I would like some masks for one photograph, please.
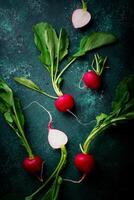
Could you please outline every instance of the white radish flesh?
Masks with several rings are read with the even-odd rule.
[[[54,149],[58,149],[65,145],[68,141],[68,139],[65,133],[59,130],[50,128],[48,134],[48,141],[50,146]]]
[[[91,15],[87,10],[81,9],[77,9],[73,12],[72,17],[72,21],[74,28],[79,28],[83,27],[89,23],[91,19]]]

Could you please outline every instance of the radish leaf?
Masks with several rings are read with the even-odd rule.
[[[115,42],[116,42],[117,39],[116,38],[113,34],[105,32],[95,32],[89,35],[84,36],[81,40],[80,42],[80,46],[78,52],[77,52],[72,56],[75,57],[79,57],[85,55],[87,52],[100,47],[111,44]]]
[[[89,135],[86,139],[84,143],[82,148],[85,153],[87,153],[89,150],[90,143],[100,134],[102,133],[111,126],[123,121],[128,120],[134,119],[134,75],[131,75],[127,77],[122,80],[117,87],[115,98],[115,99],[112,104],[112,112],[107,115],[103,113],[96,117],[96,125],[93,129]]]
[[[41,199],[42,200],[57,200],[58,198],[58,196],[60,188],[62,182],[62,178],[59,176],[57,177],[56,177],[53,184],[47,192]]]
[[[0,81],[0,111],[3,115],[7,123],[15,132],[20,139],[22,144],[23,144],[26,150],[29,155],[29,156],[33,156],[32,151],[25,136],[24,129],[24,117],[21,108],[19,100],[15,98],[12,90],[7,84],[5,81],[1,80]]]
[[[36,85],[32,80],[22,77],[14,77],[14,80],[24,86],[31,89],[36,91],[47,96],[51,98],[55,98],[53,99],[57,98],[53,96],[51,95],[50,95],[43,90],[38,86],[37,87],[37,83]]]
[[[38,85],[37,87],[37,83],[36,85],[32,80],[22,77],[15,77],[14,80],[22,85],[27,87],[33,90],[35,90],[39,92],[41,92],[42,91]]]
[[[68,53],[69,40],[66,32],[65,29],[62,28],[60,31],[60,33],[58,41],[58,47],[59,47],[57,52],[57,56],[59,51],[59,60],[61,61]]]
[[[47,23],[42,22],[33,26],[34,37],[34,41],[37,48],[40,52],[41,53],[39,57],[40,60],[43,65],[49,72],[50,78],[51,76],[52,85],[55,92],[58,97],[63,95],[62,91],[61,90],[61,85],[62,75],[76,59],[84,55],[89,51],[100,47],[103,46],[114,43],[116,41],[116,37],[113,34],[104,32],[96,32],[89,35],[85,36],[81,39],[78,51],[73,55],[71,57],[68,61],[66,65],[61,69],[59,69],[59,65],[60,63],[65,57],[68,53],[69,41],[68,36],[65,30],[61,28],[59,34],[57,34],[55,30],[51,25]],[[57,98],[51,95],[50,95],[41,89],[31,81],[27,81],[26,79],[21,77],[21,79],[17,78],[15,78],[16,81],[21,84],[29,88],[37,91],[51,98],[52,98],[56,99]]]
[[[128,109],[129,107],[129,110],[133,108],[134,111],[134,103],[133,105],[134,97],[134,87],[133,89],[134,81],[134,75],[133,75],[128,78],[126,78],[122,81],[121,81],[116,90],[116,95],[115,99],[112,104],[112,108],[113,112],[116,112],[117,110],[121,110],[122,113],[126,112]]]

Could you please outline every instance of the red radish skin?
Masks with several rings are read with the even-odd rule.
[[[23,160],[23,166],[26,171],[32,174],[37,174],[35,173],[41,172],[43,161],[43,160],[40,156],[36,155],[38,156],[34,156],[33,158],[27,157]]]
[[[96,90],[100,88],[101,84],[101,77],[94,72],[94,71],[91,70],[89,71],[84,74],[82,79],[86,87],[91,89],[95,89]]]
[[[57,109],[58,110],[61,112],[67,112],[67,111],[72,109],[73,108],[75,103],[74,104],[74,99],[71,95],[67,94],[65,94],[63,95],[58,97],[55,102],[55,106]]]
[[[74,163],[77,169],[84,174],[88,174],[93,170],[95,163],[94,157],[90,154],[89,154],[80,153],[76,155],[74,161]]]

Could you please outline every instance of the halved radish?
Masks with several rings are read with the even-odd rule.
[[[68,139],[65,133],[59,130],[50,128],[48,134],[48,141],[50,146],[54,149],[58,149],[65,145],[68,141]]]
[[[52,116],[50,112],[43,106],[38,102],[36,101],[31,102],[27,107],[26,105],[25,109],[26,109],[30,107],[33,103],[37,104],[39,106],[48,113],[49,117],[48,128],[48,141],[50,146],[54,149],[59,149],[63,147],[68,141],[68,139],[67,135],[63,132],[57,129],[53,129],[52,126]]]
[[[83,8],[74,10],[72,16],[72,21],[74,28],[81,28],[88,24],[89,23],[91,19],[91,15],[87,10],[87,6],[85,2],[83,0],[82,2]]]

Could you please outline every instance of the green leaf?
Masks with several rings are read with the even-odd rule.
[[[80,42],[80,46],[78,52],[77,52],[72,56],[75,57],[79,57],[85,55],[87,52],[100,47],[111,44],[115,42],[116,42],[117,39],[116,38],[113,34],[105,32],[95,32],[91,34],[83,37]]]
[[[17,116],[19,120],[21,126],[24,130],[24,125],[25,121],[24,116],[22,112],[22,108],[21,107],[20,102],[16,97],[14,100],[16,110]]]
[[[1,111],[5,119],[8,124],[15,132],[21,141],[21,142],[24,146],[29,156],[33,156],[32,151],[27,140],[25,136],[24,129],[24,118],[20,105],[19,101],[14,97],[12,89],[7,85],[5,81],[0,80],[0,113]],[[1,107],[4,106],[4,108]]]
[[[38,86],[37,87],[37,83],[36,85],[32,80],[24,78],[25,77],[14,77],[14,80],[20,84],[26,87],[36,91],[51,98],[55,99],[58,98],[49,94],[43,90]]]
[[[0,99],[0,111],[2,114],[6,112],[8,109],[7,105],[6,107],[6,102],[5,104],[1,98]]]
[[[11,88],[6,84],[7,83],[1,80],[0,83],[0,111],[4,116],[4,117],[8,124],[12,126],[15,130],[17,126],[18,128],[18,122],[21,126],[22,129],[24,126],[24,118],[20,105],[19,100],[17,99],[13,96],[13,92]],[[19,123],[18,121],[19,119]]]
[[[50,56],[51,64],[51,66],[53,66],[55,61],[57,50],[58,39],[55,31],[53,28],[49,28],[49,29],[45,31],[45,35],[46,43]]]
[[[11,112],[5,112],[4,114],[5,120],[10,124],[11,122],[12,124],[14,120],[11,114]]]
[[[121,111],[118,113],[122,114],[120,113],[124,114],[125,111],[126,113],[128,109],[133,109],[134,111],[134,75],[132,75],[128,77],[123,79],[123,81],[121,81],[117,87],[116,92],[115,98],[113,102],[112,103],[112,111],[114,112]]]
[[[62,28],[60,31],[60,33],[58,41],[58,48],[59,46],[58,51],[60,51],[56,53],[58,54],[59,52],[59,60],[61,61],[68,53],[69,40],[66,32],[65,29]]]
[[[12,91],[9,87],[4,81],[0,79],[0,101],[3,100],[3,102],[7,103],[5,104],[9,106],[13,106],[14,102],[13,99],[13,95]]]
[[[60,88],[63,81],[63,78],[60,77],[57,82],[58,88]]]
[[[102,113],[96,117],[96,125],[99,126],[102,122],[103,124],[104,120],[109,116],[107,114],[103,113]]]
[[[56,177],[56,178],[53,184],[49,189],[45,195],[40,199],[42,200],[57,200],[58,198],[60,187],[62,182],[62,178],[60,176]]]
[[[40,92],[42,91],[39,86],[36,85],[32,80],[22,77],[15,77],[14,80],[22,85],[27,87],[33,90]]]
[[[35,43],[38,49],[41,53],[40,57],[39,57],[41,62],[46,66],[47,66],[47,68],[50,72],[50,68],[53,64],[54,65],[57,49],[57,47],[58,39],[55,31],[51,25],[50,24],[41,22],[42,23],[39,23],[34,26],[33,25],[34,39]]]
[[[50,59],[50,55],[48,49],[46,45],[45,37],[44,35],[45,31],[49,28],[49,25],[46,23],[40,22],[42,23],[37,24],[34,26],[33,27],[34,37],[34,41],[37,48],[41,53],[40,57],[39,58],[44,65],[49,66],[50,66],[51,62]]]

